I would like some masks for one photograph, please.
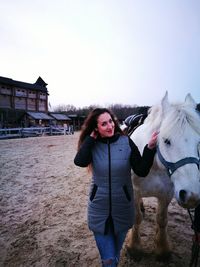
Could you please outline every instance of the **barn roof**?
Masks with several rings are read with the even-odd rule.
[[[39,119],[44,120],[53,120],[53,118],[45,113],[39,112],[28,112],[26,113],[34,119],[41,120]]]
[[[38,77],[37,81],[34,83],[33,84],[19,81],[13,80],[13,79],[0,76],[0,83],[8,86],[12,86],[27,89],[32,89],[42,91],[46,93],[48,93],[46,86],[48,86],[47,85],[41,77]]]
[[[54,118],[59,121],[59,120],[62,121],[66,121],[66,120],[70,121],[71,120],[67,115],[58,113],[50,113],[50,115]]]

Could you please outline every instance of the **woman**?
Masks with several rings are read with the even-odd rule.
[[[108,109],[102,108],[97,108],[92,111],[85,120],[79,140],[78,145],[78,151],[75,157],[74,162],[77,166],[84,167],[88,166],[92,172],[92,178],[90,194],[88,205],[88,225],[90,230],[93,231],[96,242],[102,261],[102,266],[117,266],[120,256],[120,252],[128,230],[134,223],[134,204],[133,191],[131,177],[131,167],[137,175],[144,177],[147,175],[152,165],[155,153],[155,148],[157,137],[157,133],[153,134],[149,143],[145,146],[142,157],[137,147],[129,137],[124,135],[114,115]]]

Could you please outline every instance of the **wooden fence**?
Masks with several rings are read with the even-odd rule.
[[[20,128],[10,128],[0,129],[0,139],[19,138],[32,137],[48,135],[66,135],[73,134],[74,132],[72,126],[68,127],[70,128],[60,127],[51,126],[49,127],[38,127]]]

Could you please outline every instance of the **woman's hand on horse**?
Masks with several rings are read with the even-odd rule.
[[[150,140],[148,144],[148,148],[151,149],[155,148],[155,147],[157,143],[157,139],[159,132],[155,131],[156,132],[153,132]]]

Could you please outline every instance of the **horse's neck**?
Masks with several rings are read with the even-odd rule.
[[[140,151],[140,153],[142,153],[145,145],[149,142],[151,135],[153,131],[151,128],[147,127],[147,125],[145,124],[143,124],[140,126],[132,133],[131,138],[137,146]]]

